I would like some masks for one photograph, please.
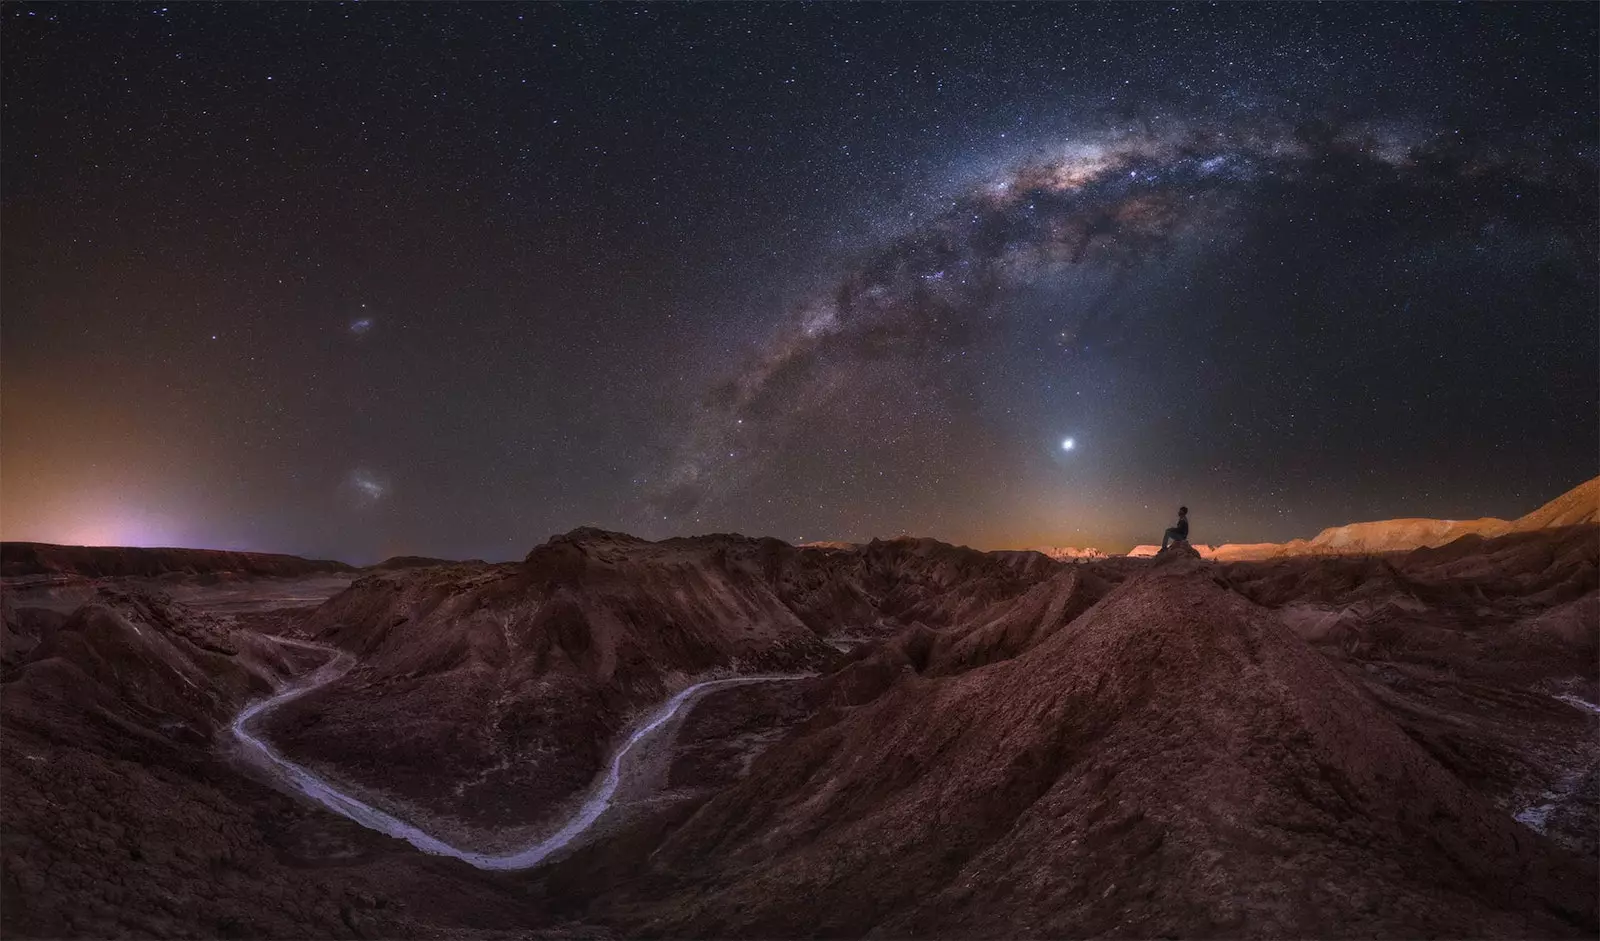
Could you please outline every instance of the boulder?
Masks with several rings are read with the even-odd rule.
[[[1187,557],[1197,559],[1202,558],[1200,552],[1196,549],[1185,539],[1177,539],[1172,542],[1164,549],[1158,550],[1154,557],[1159,558]]]

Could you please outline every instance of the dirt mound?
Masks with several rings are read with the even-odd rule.
[[[133,576],[150,577],[172,574],[202,575],[223,573],[258,576],[297,576],[323,572],[354,572],[355,568],[341,562],[326,560],[310,560],[291,555],[176,548],[100,547],[69,546],[27,542],[0,542],[0,575],[7,577],[42,575],[72,575],[92,578]]]
[[[1123,583],[1083,616],[1015,658],[948,677],[903,670],[882,694],[856,707],[828,710],[799,736],[757,760],[751,777],[708,803],[663,841],[621,905],[670,881],[674,889],[638,927],[647,933],[708,936],[887,935],[989,936],[1182,935],[1582,935],[1595,931],[1594,868],[1524,829],[1441,767],[1340,671],[1202,564],[1180,559]]]

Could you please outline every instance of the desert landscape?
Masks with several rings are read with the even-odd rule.
[[[1182,544],[1152,557],[977,551],[921,538],[809,547],[729,534],[651,542],[591,528],[551,538],[515,564],[404,559],[373,566],[196,551],[4,545],[2,928],[8,937],[1053,937],[1106,936],[1592,937],[1598,928],[1595,888],[1600,860],[1600,477],[1511,523],[1481,520],[1459,533],[1439,520],[1362,523],[1238,559]]]
[[[10,3],[0,4],[0,939],[557,939],[1600,938],[1600,475],[1600,3],[1446,3],[599,3]]]

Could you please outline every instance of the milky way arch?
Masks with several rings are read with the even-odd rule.
[[[669,464],[652,482],[652,513],[667,518],[694,515],[762,474],[771,473],[798,426],[861,406],[852,396],[863,373],[914,375],[978,341],[996,325],[998,298],[1062,267],[1136,270],[1181,242],[1236,237],[1269,207],[1298,204],[1314,207],[1329,239],[1438,238],[1498,226],[1540,231],[1573,258],[1595,258],[1595,228],[1589,212],[1597,179],[1593,155],[1545,143],[1508,146],[1451,132],[1407,133],[1313,123],[1267,129],[1128,134],[1062,147],[1052,155],[1019,163],[995,179],[973,186],[937,214],[879,249],[787,316],[733,376],[708,391],[690,427],[678,431]]]

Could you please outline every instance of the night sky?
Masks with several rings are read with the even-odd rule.
[[[1074,544],[1115,551],[1158,540],[1179,502],[1190,505],[1196,542],[1285,540],[1349,521],[1399,516],[1516,517],[1600,471],[1600,294],[1597,290],[1597,5],[1009,5],[7,4],[0,8],[0,357],[0,521],[5,539],[257,549],[369,562],[397,553],[513,559],[553,533],[588,524],[654,538],[723,530],[801,541],[920,534],[987,548]]]

